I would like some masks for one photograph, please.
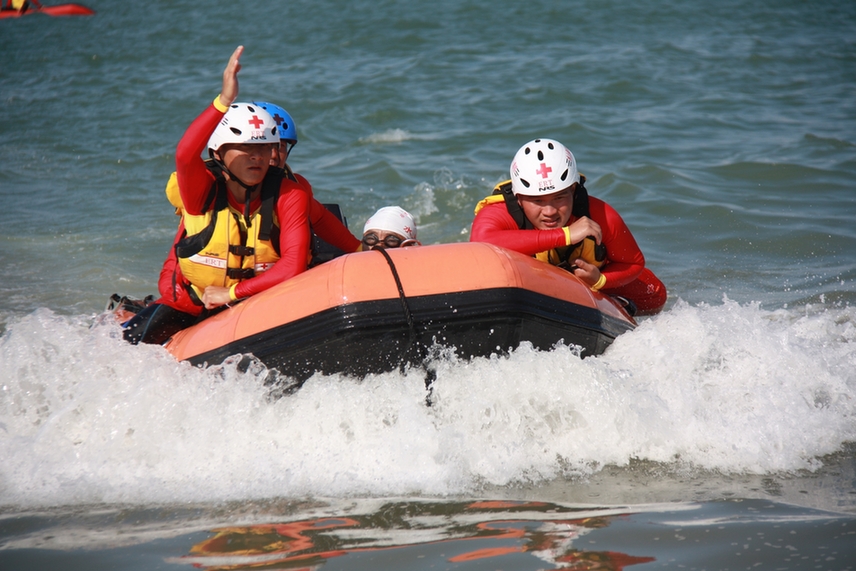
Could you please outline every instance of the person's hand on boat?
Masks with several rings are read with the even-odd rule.
[[[238,46],[233,52],[225,69],[223,75],[222,89],[219,96],[221,104],[227,107],[231,105],[237,98],[239,91],[239,87],[237,75],[241,68],[240,59],[244,49],[244,46]]]
[[[598,267],[579,258],[574,260],[572,273],[578,278],[591,287],[598,283],[602,273]]]
[[[203,292],[202,301],[206,309],[213,309],[228,304],[231,300],[229,288],[217,286],[207,286]]]
[[[570,244],[576,244],[591,236],[597,244],[601,244],[602,238],[602,230],[600,225],[588,217],[584,216],[573,222],[568,228],[570,235]]]

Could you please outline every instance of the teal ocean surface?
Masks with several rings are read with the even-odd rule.
[[[0,21],[0,362],[0,569],[379,569],[643,569],[680,566],[697,569],[853,569],[856,558],[856,6],[851,2],[540,1],[295,1],[263,3],[90,0],[95,16],[60,18],[37,14]],[[236,45],[245,45],[240,99],[278,102],[295,117],[300,139],[288,163],[309,179],[319,200],[340,204],[354,233],[379,206],[398,204],[415,214],[423,244],[468,241],[474,205],[505,177],[516,149],[535,137],[557,138],[574,152],[590,193],[611,203],[629,224],[652,269],[670,289],[667,309],[616,340],[603,356],[581,360],[568,346],[542,352],[523,346],[508,356],[469,361],[438,355],[433,407],[426,406],[422,374],[413,370],[358,379],[317,374],[292,396],[270,401],[262,367],[243,370],[233,361],[204,370],[177,362],[160,347],[126,345],[117,326],[100,317],[110,294],[151,295],[178,222],[163,193],[177,143],[188,124],[217,96],[225,63]]]

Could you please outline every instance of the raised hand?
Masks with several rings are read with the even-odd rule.
[[[240,59],[244,49],[244,46],[238,46],[234,51],[231,56],[223,74],[223,80],[222,89],[219,97],[222,105],[229,107],[236,99],[239,92],[239,86],[237,76],[241,68]]]

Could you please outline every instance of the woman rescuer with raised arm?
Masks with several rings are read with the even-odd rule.
[[[174,278],[198,308],[198,313],[175,305],[165,296],[147,307],[126,324],[124,336],[130,342],[162,343],[177,331],[195,323],[204,309],[211,310],[263,291],[306,270],[310,254],[309,206],[311,192],[298,181],[283,176],[283,171],[271,165],[271,158],[280,141],[275,121],[265,110],[255,104],[235,102],[238,95],[238,75],[243,46],[239,46],[232,54],[224,71],[221,94],[189,126],[176,148],[176,172],[183,208],[181,224],[187,234],[174,245],[178,263]],[[200,156],[206,147],[217,168],[209,168]]]

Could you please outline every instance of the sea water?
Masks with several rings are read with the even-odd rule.
[[[856,225],[856,7],[851,3],[537,2],[287,2],[253,6],[221,2],[93,2],[93,18],[26,17],[0,21],[0,295],[0,562],[4,569],[221,567],[232,565],[541,569],[575,565],[800,568],[847,569],[856,561]],[[234,359],[204,370],[177,362],[161,347],[129,347],[102,310],[113,292],[141,297],[155,292],[157,275],[178,223],[163,193],[176,145],[188,123],[217,95],[225,63],[236,45],[245,45],[239,98],[278,102],[296,118],[299,140],[289,164],[311,181],[318,200],[340,204],[354,234],[379,206],[397,204],[415,214],[423,244],[467,241],[474,204],[505,178],[516,148],[536,137],[555,137],[573,150],[590,191],[620,211],[670,295],[666,310],[619,338],[603,356],[582,359],[573,346],[538,352],[525,345],[508,356],[468,360],[438,349],[430,407],[419,369],[357,379],[317,374],[290,397],[272,396],[264,367]]]

